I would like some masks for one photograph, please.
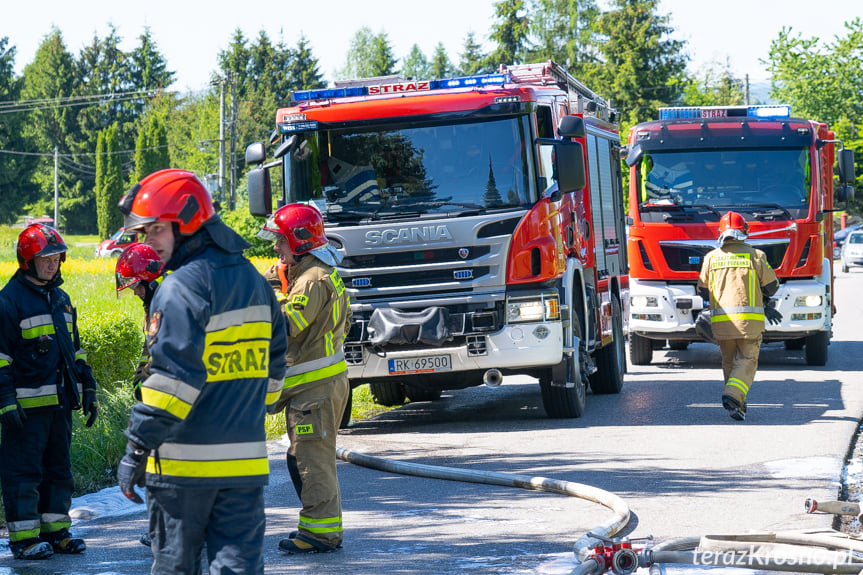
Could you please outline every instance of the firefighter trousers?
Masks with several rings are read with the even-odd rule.
[[[290,399],[285,411],[287,430],[291,444],[287,452],[287,465],[295,488],[302,504],[297,531],[304,535],[331,547],[338,547],[343,539],[340,493],[336,467],[336,442],[339,424],[347,402],[349,385],[346,373],[342,373],[307,391],[302,391]]]
[[[209,568],[203,572],[212,575],[262,575],[264,571],[263,562],[263,544],[265,528],[264,487],[216,489],[200,488],[147,487],[147,503],[149,515],[149,532],[154,560],[150,575],[199,575],[201,571],[201,556],[205,543]]]
[[[71,526],[69,513],[74,486],[71,465],[72,417],[69,409],[58,408],[50,410],[32,410],[27,412],[27,418],[22,431],[3,426],[0,441],[0,482],[9,534],[10,544],[42,536],[49,536]]]
[[[747,395],[753,383],[757,368],[762,338],[760,334],[755,338],[723,340],[718,341],[721,353],[725,387],[722,395],[728,395],[745,406]]]

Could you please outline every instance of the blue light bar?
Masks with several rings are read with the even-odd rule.
[[[488,75],[470,76],[440,80],[433,80],[431,83],[431,89],[460,88],[493,85],[501,85],[506,83],[509,79],[508,74],[492,74]]]
[[[791,109],[790,105],[759,105],[755,106],[750,106],[748,110],[748,116],[753,117],[769,117],[773,118],[786,117],[786,118],[791,116]]]
[[[459,88],[481,87],[493,85],[502,85],[509,81],[509,74],[490,74],[455,78],[442,80],[420,81],[407,80],[390,84],[372,85],[371,87],[376,89],[370,90],[370,86],[361,86],[315,90],[297,91],[292,94],[293,101],[298,102],[336,99],[340,98],[384,94],[402,94],[412,92],[426,92],[432,90]]]
[[[676,108],[670,107],[666,107],[662,108],[659,108],[659,120],[684,119],[690,119],[701,118],[701,107],[692,107],[684,108],[680,107]]]
[[[659,120],[690,119],[708,119],[738,117],[783,118],[791,117],[791,109],[789,105],[756,105],[752,106],[721,106],[667,107],[659,108]]]
[[[368,91],[367,87],[353,87],[349,88],[343,88],[316,90],[299,91],[292,94],[293,101],[306,101],[324,99],[333,99],[345,97],[351,97],[367,95]]]

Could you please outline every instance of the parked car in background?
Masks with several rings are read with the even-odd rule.
[[[54,227],[54,219],[49,216],[44,216],[40,217],[29,217],[26,221],[26,225],[39,224],[47,225],[53,227]]]
[[[852,232],[859,230],[863,230],[863,223],[858,223],[846,227],[834,233],[833,254],[833,260],[840,259],[842,246],[847,236]]]
[[[109,238],[104,240],[95,248],[95,257],[116,257],[130,244],[138,242],[138,233],[126,233],[122,227]]]
[[[863,267],[863,230],[854,231],[847,235],[843,244],[840,258],[841,262],[842,271],[848,273],[851,267]]]

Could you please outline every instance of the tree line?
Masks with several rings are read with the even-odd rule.
[[[0,223],[13,223],[23,214],[53,214],[55,171],[58,177],[60,228],[67,232],[109,234],[120,225],[116,202],[129,186],[150,172],[166,167],[189,169],[203,177],[217,171],[220,134],[220,94],[224,94],[239,159],[246,144],[270,138],[277,108],[288,104],[293,91],[327,86],[308,38],[301,36],[293,43],[272,39],[263,31],[248,39],[239,28],[218,56],[218,68],[211,72],[211,87],[194,94],[171,90],[175,75],[147,27],[129,52],[119,49],[122,38],[114,27],[102,38],[97,36],[76,55],[67,50],[61,29],[53,28],[19,76],[14,73],[16,49],[0,36]],[[658,12],[658,0],[611,0],[603,11],[594,0],[498,0],[486,36],[492,48],[485,52],[476,32],[466,34],[459,54],[450,55],[440,42],[428,56],[415,43],[404,57],[396,57],[386,32],[363,27],[355,32],[337,80],[398,74],[407,78],[441,78],[492,72],[502,65],[553,60],[566,66],[575,77],[613,103],[620,112],[622,139],[630,125],[656,117],[659,106],[743,104],[746,97],[744,80],[733,75],[729,62],[715,63],[704,70],[689,71],[685,41],[674,40],[669,16]],[[794,115],[826,121],[848,147],[863,151],[859,131],[863,115],[863,23],[859,18],[845,24],[846,34],[827,42],[819,38],[805,38],[784,27],[773,41],[766,64],[771,76],[771,99],[792,105]]]

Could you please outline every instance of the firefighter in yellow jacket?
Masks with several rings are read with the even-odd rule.
[[[718,247],[707,254],[702,267],[698,283],[699,294],[710,301],[712,333],[720,346],[725,385],[722,396],[722,405],[733,419],[741,421],[745,418],[747,396],[755,376],[766,316],[771,323],[779,323],[782,314],[770,307],[765,307],[766,299],[777,291],[780,284],[763,251],[747,246],[744,241],[748,236],[748,223],[739,213],[729,212],[720,219]]]
[[[288,370],[280,399],[269,412],[276,413],[285,408],[290,446],[287,453],[287,465],[295,488],[302,504],[297,530],[279,542],[279,548],[288,553],[328,552],[339,548],[342,542],[342,523],[340,493],[336,469],[336,435],[348,399],[349,387],[343,344],[350,322],[349,297],[335,267],[342,256],[328,244],[321,215],[314,207],[301,204],[289,204],[275,211],[258,236],[273,242],[281,264],[288,264],[288,294],[279,294],[288,325]]]

